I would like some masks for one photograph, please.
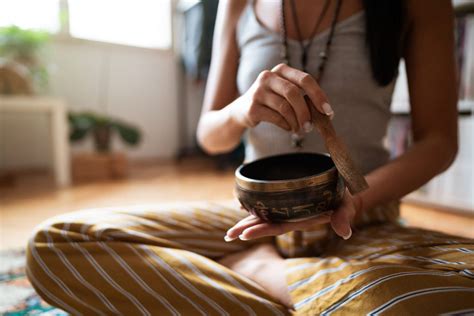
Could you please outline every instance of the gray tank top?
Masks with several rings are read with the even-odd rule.
[[[395,82],[383,87],[379,86],[372,75],[368,49],[365,44],[365,21],[363,11],[337,23],[324,74],[319,84],[326,93],[335,112],[334,125],[338,134],[347,144],[356,163],[365,174],[386,163],[390,156],[384,146],[384,139],[390,115],[390,105]],[[279,34],[263,26],[258,20],[254,10],[253,1],[249,1],[241,16],[237,26],[237,41],[240,52],[240,58],[237,77],[238,90],[241,94],[245,93],[263,70],[270,69],[282,62],[281,53],[281,39]],[[270,123],[263,122],[246,132],[246,162],[267,156],[300,151],[311,152],[327,152],[317,131],[306,134],[302,149],[294,148],[291,144],[291,134]],[[309,51],[308,62],[308,73],[315,75],[320,62],[319,53],[323,50],[329,31],[326,30],[316,36]],[[290,65],[301,69],[300,57],[302,53],[299,43],[290,39],[288,43],[289,47]]]

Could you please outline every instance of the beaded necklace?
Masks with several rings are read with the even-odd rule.
[[[298,39],[302,51],[301,60],[302,70],[307,73],[307,59],[310,48],[319,27],[329,7],[329,0],[326,0],[320,15],[312,31],[309,39],[305,45],[298,21],[295,0],[290,0],[292,16]],[[319,54],[321,61],[318,68],[318,71],[315,77],[316,81],[319,82],[323,75],[328,56],[335,30],[342,3],[342,0],[337,0],[337,1],[328,37],[323,50]],[[287,29],[286,23],[285,4],[286,0],[281,0],[281,9],[280,20],[282,48],[282,54],[283,62],[290,66],[289,55]],[[297,134],[292,134],[292,145],[295,147],[302,148],[302,144],[304,140],[304,136]]]

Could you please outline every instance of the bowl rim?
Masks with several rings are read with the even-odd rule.
[[[319,185],[327,183],[338,179],[338,172],[336,166],[335,166],[323,172],[308,176],[294,179],[284,180],[259,180],[246,177],[241,174],[241,169],[251,163],[261,160],[279,156],[303,154],[310,154],[330,157],[330,154],[322,153],[300,152],[302,153],[291,153],[274,155],[255,160],[249,163],[240,165],[235,172],[235,182],[239,188],[247,191],[268,192],[280,192],[296,190]]]

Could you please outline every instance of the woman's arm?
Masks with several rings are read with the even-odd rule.
[[[457,101],[458,95],[455,56],[453,12],[450,0],[440,0],[427,3],[422,1],[408,1],[408,13],[411,21],[409,30],[407,35],[404,55],[406,66],[409,87],[412,125],[414,144],[408,151],[395,160],[369,174],[367,178],[371,189],[361,194],[363,208],[368,209],[380,203],[399,198],[418,188],[443,171],[453,162],[457,152]]]
[[[269,224],[255,218],[247,218],[238,223],[227,232],[226,240],[230,241],[238,237],[244,240],[285,233],[294,230],[302,230],[319,223],[330,222],[337,234],[346,239],[351,235],[350,222],[354,216],[385,202],[398,199],[418,188],[443,171],[453,162],[457,152],[457,94],[456,66],[454,52],[454,36],[453,11],[449,0],[441,0],[429,2],[409,0],[408,13],[410,20],[410,27],[407,35],[404,55],[406,64],[409,87],[414,144],[409,150],[398,158],[366,175],[369,185],[369,189],[353,197],[347,191],[342,205],[332,216],[295,223]]]
[[[238,145],[245,128],[233,119],[226,106],[234,101],[238,95],[236,80],[238,63],[238,52],[235,34],[238,19],[245,5],[245,1],[222,1],[219,5],[214,34],[211,65],[207,82],[203,107],[197,131],[197,137],[200,144],[205,150],[211,153],[216,153],[228,151]]]
[[[303,96],[305,93],[310,98],[318,111],[332,117],[333,112],[324,93],[320,88],[315,79],[308,74],[283,64],[277,65],[271,70],[263,70],[249,89],[243,95],[238,96],[236,81],[238,61],[238,50],[236,40],[236,27],[243,8],[247,5],[247,1],[231,0],[233,1],[222,1],[219,6],[213,46],[213,54],[203,107],[197,133],[199,143],[203,149],[210,153],[220,153],[229,151],[237,146],[245,129],[254,127],[263,121],[271,123],[287,131],[299,132],[303,131],[310,132],[312,128],[310,112]]]

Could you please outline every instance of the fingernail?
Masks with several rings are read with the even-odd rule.
[[[329,103],[324,103],[322,106],[324,113],[328,116],[330,116],[331,120],[334,116],[334,112],[332,108]]]
[[[224,239],[226,242],[230,242],[236,239],[237,238],[232,238],[226,235],[225,234]]]
[[[344,236],[343,237],[344,240],[348,240],[352,235],[352,231],[350,227],[349,230],[349,232]]]
[[[303,128],[306,133],[310,133],[313,129],[313,125],[312,123],[308,121],[309,122],[305,122],[303,125]]]
[[[246,241],[250,239],[246,237],[242,234],[241,235],[240,234],[238,238],[243,241]]]

